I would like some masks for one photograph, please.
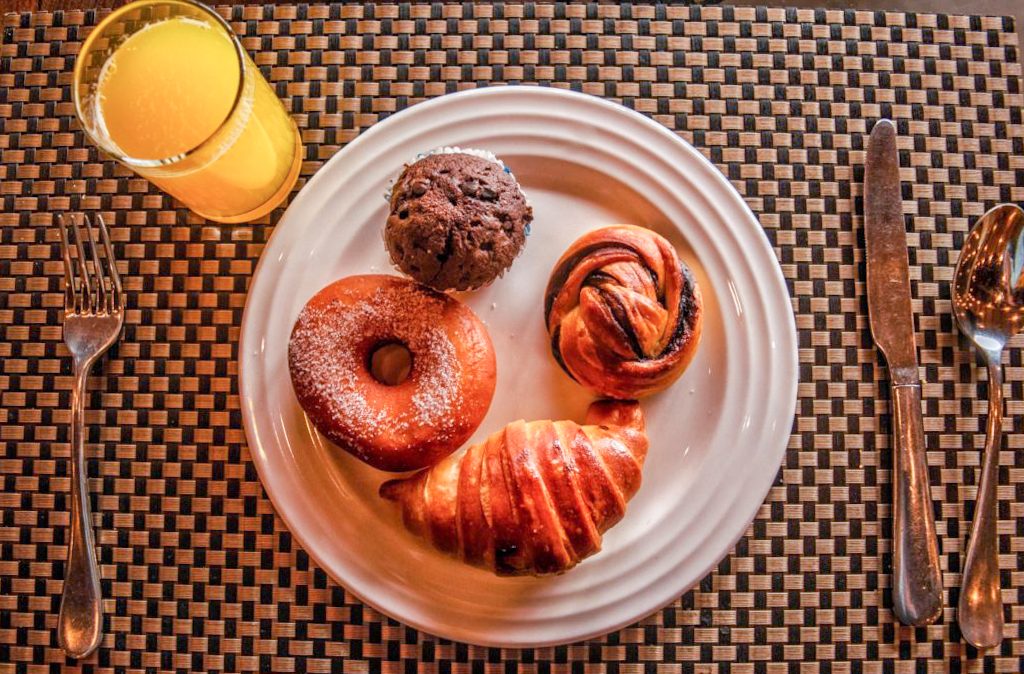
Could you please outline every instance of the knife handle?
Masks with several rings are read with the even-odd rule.
[[[939,563],[936,530],[926,463],[921,405],[921,384],[893,385],[893,489],[894,535],[893,588],[893,610],[899,620],[907,625],[920,626],[935,622],[941,615],[943,606],[941,569]]]

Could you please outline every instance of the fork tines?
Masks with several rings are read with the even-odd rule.
[[[69,229],[62,214],[57,214],[61,241],[61,248],[65,272],[65,308],[67,312],[99,314],[103,313],[112,314],[122,309],[122,288],[107,228],[101,214],[96,214],[94,218],[98,226],[104,251],[104,256],[100,255],[92,221],[86,213],[77,218],[68,215],[74,236],[75,257],[71,252]],[[83,221],[91,256],[91,270],[79,220]]]

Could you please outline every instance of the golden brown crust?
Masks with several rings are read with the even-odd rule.
[[[432,465],[467,441],[487,413],[495,386],[496,364],[493,349],[485,327],[467,306],[448,296],[406,279],[382,274],[346,277],[324,288],[307,303],[297,319],[289,344],[289,368],[296,397],[315,427],[331,441],[372,466],[387,471],[406,471]],[[403,342],[412,354],[412,366],[406,381],[390,387],[378,381],[369,371],[370,354],[383,343]]]
[[[703,301],[694,277],[668,241],[649,229],[628,225],[614,225],[589,232],[571,245],[556,265],[546,290],[545,319],[555,359],[573,379],[604,397],[631,399],[649,395],[670,385],[681,375],[696,351],[702,327]]]
[[[583,427],[570,421],[515,421],[482,442],[411,477],[388,481],[381,486],[379,495],[400,505],[405,526],[441,551],[501,575],[540,575],[565,571],[600,549],[601,535],[624,516],[626,502],[639,490],[642,467],[648,446],[642,410],[636,401],[599,401],[592,404]]]

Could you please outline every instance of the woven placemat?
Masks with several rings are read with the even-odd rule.
[[[372,123],[431,96],[502,82],[564,87],[604,96],[651,116],[694,144],[724,172],[759,217],[787,276],[799,328],[800,388],[793,436],[777,481],[744,538],[718,568],[678,601],[632,627],[585,644],[532,650],[500,650],[454,644],[409,629],[364,606],[325,575],[296,544],[264,495],[246,447],[237,394],[237,340],[248,281],[280,211],[253,226],[221,227],[206,224],[112,161],[105,161],[77,129],[69,90],[74,54],[97,15],[93,11],[10,15],[4,18],[0,79],[0,672],[48,672],[77,666],[57,649],[54,633],[66,551],[71,366],[61,340],[61,265],[51,212],[101,210],[111,223],[130,305],[124,336],[91,379],[89,463],[105,601],[104,642],[83,668],[90,671],[514,673],[719,672],[1021,672],[1024,664],[1024,371],[1019,347],[1007,355],[1008,431],[1001,458],[999,546],[1007,625],[1002,647],[983,658],[962,643],[954,620],[967,519],[976,493],[987,389],[951,315],[949,279],[967,227],[987,208],[1001,201],[1024,202],[1024,134],[1018,46],[1010,19],[840,11],[549,3],[466,4],[221,7],[304,131],[304,178]],[[897,625],[890,611],[891,501],[887,375],[870,338],[866,314],[860,210],[864,133],[880,115],[898,120],[905,208],[913,215],[910,256],[924,386],[928,457],[938,519],[947,608],[942,624],[914,630]]]

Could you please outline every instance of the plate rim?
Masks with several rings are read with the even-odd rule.
[[[694,146],[659,122],[623,105],[597,96],[553,87],[512,85],[483,87],[447,94],[420,102],[375,123],[346,144],[321,166],[292,200],[275,225],[262,250],[250,281],[242,316],[238,344],[238,393],[247,448],[261,483],[277,514],[302,548],[338,586],[378,612],[427,634],[463,643],[506,648],[534,648],[578,642],[615,632],[662,609],[667,604],[688,591],[728,556],[754,520],[775,482],[791,436],[798,398],[799,374],[799,343],[792,300],[780,262],[755,214],[739,192],[718,168]],[[254,416],[246,402],[246,373],[247,345],[255,328],[251,323],[254,292],[276,240],[281,240],[281,225],[288,222],[288,216],[309,200],[333,164],[340,163],[364,145],[388,130],[396,119],[411,111],[429,111],[436,107],[458,104],[471,99],[506,95],[517,91],[521,94],[567,100],[604,108],[655,131],[701,166],[706,177],[718,184],[729,197],[729,203],[741,210],[744,222],[740,226],[758,232],[751,245],[771,263],[771,291],[760,294],[785,298],[788,309],[778,326],[793,348],[788,350],[789,359],[780,350],[779,377],[786,376],[785,398],[789,403],[779,414],[789,422],[773,439],[777,447],[765,443],[777,466],[770,478],[755,479],[761,497],[752,508],[744,510],[744,527],[734,536],[727,536],[727,545],[715,547],[714,561],[706,565],[693,583],[648,607],[629,618],[612,622],[608,626],[563,637],[525,642],[512,640],[483,640],[461,630],[459,634],[442,634],[433,626],[407,616],[397,617],[360,592],[339,581],[314,547],[309,546],[285,508],[278,506],[285,498],[264,480],[265,466],[254,446],[253,438],[258,438]]]

